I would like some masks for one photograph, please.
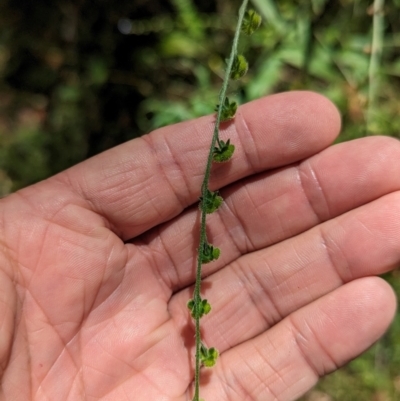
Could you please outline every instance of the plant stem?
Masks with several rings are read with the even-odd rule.
[[[200,367],[201,363],[200,358],[201,339],[200,326],[200,311],[201,295],[200,297],[201,287],[202,259],[204,246],[206,242],[206,202],[201,202],[201,212],[200,237],[197,262],[196,279],[193,299],[195,311],[195,346],[196,350],[195,361],[195,372],[194,379],[195,385],[193,401],[199,401],[200,375]],[[222,106],[225,100],[231,72],[235,55],[236,57],[240,33],[243,20],[248,2],[248,0],[243,0],[242,4],[239,10],[239,15],[231,50],[221,90],[219,96],[219,105]],[[203,200],[206,200],[207,194],[213,157],[213,151],[216,143],[219,139],[219,129],[223,107],[219,107],[217,112],[213,135],[208,156],[204,177],[201,188],[201,195]]]
[[[376,100],[379,88],[379,78],[378,76],[383,44],[384,28],[384,18],[383,14],[384,0],[374,0],[373,9],[373,31],[371,53],[369,69],[369,80],[368,103],[366,127],[367,135],[373,132],[373,123],[376,105]]]

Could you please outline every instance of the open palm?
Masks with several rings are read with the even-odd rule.
[[[234,122],[223,127],[222,138],[230,138],[237,148],[232,162],[214,166],[210,188],[219,189],[226,202],[209,220],[208,239],[222,250],[220,260],[204,266],[203,296],[209,300],[214,310],[202,320],[204,343],[218,348],[221,354],[216,366],[202,375],[202,396],[206,401],[293,400],[302,395],[323,376],[362,352],[381,336],[393,317],[396,302],[391,288],[382,280],[373,276],[392,269],[400,260],[400,145],[390,138],[368,138],[329,147],[341,127],[336,109],[323,97],[303,91],[268,97],[241,107]],[[48,401],[85,400],[186,401],[192,397],[194,331],[186,304],[192,294],[199,226],[197,202],[214,120],[210,117],[167,127],[106,152],[45,181],[15,193],[0,202],[0,357],[2,380],[0,400],[33,400]]]

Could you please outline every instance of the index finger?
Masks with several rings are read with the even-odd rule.
[[[90,204],[91,209],[105,217],[115,232],[124,240],[132,238],[155,226],[176,216],[185,208],[198,200],[212,134],[215,116],[207,116],[198,119],[162,128],[140,138],[133,140],[94,157],[60,174],[57,179],[67,183]],[[221,126],[221,138],[225,140],[229,138],[236,148],[232,162],[213,166],[213,170],[210,185],[211,189],[218,189],[247,176],[272,168],[292,163],[310,156],[329,146],[340,131],[340,118],[337,110],[330,101],[320,95],[310,92],[290,92],[270,96],[251,102],[240,107],[233,122]]]

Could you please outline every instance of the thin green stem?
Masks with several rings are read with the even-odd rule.
[[[201,204],[201,212],[200,235],[197,263],[196,278],[193,300],[194,300],[195,320],[195,346],[196,350],[195,361],[194,390],[194,394],[193,401],[199,401],[200,381],[200,369],[201,365],[200,356],[201,343],[200,322],[201,285],[202,265],[203,250],[206,242],[206,203],[204,200]],[[223,82],[219,97],[219,105],[223,105],[228,87],[229,82],[234,59],[236,55],[241,29],[247,6],[249,0],[243,0],[242,4],[239,10],[239,15],[231,50],[229,59],[227,65]],[[221,120],[222,107],[218,107],[213,135],[208,156],[204,177],[201,188],[201,195],[203,200],[207,199],[207,194],[213,158],[213,152],[216,142],[219,141],[219,128]]]
[[[373,125],[376,109],[376,101],[379,90],[379,70],[383,46],[384,28],[384,17],[383,12],[384,4],[384,0],[374,0],[373,9],[373,29],[371,53],[369,69],[369,85],[368,100],[367,119],[366,123],[367,129],[367,135],[374,131]]]

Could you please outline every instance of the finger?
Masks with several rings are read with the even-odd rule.
[[[246,253],[258,250],[299,234],[318,224],[376,199],[400,188],[400,142],[391,138],[383,137],[373,137],[335,145],[298,164],[291,165],[274,172],[261,174],[254,178],[244,179],[221,192],[226,202],[217,212],[209,217],[208,232],[209,241],[221,249],[221,257],[215,262],[203,266],[205,277]],[[194,208],[182,216],[157,229],[157,236],[152,230],[140,240],[148,246],[148,252],[154,265],[159,267],[159,274],[170,288],[177,290],[194,283],[194,255],[196,251],[198,224],[198,209]]]
[[[206,117],[164,128],[101,154],[57,176],[56,180],[65,182],[87,200],[93,210],[104,216],[123,239],[129,239],[164,221],[171,219],[198,199],[213,128],[214,116]],[[340,121],[337,110],[326,98],[311,92],[292,92],[272,96],[246,104],[240,108],[233,123],[224,125],[221,135],[223,139],[230,138],[236,147],[234,162],[214,167],[211,188],[220,188],[241,178],[261,171],[294,162],[309,156],[328,146],[339,133]]]
[[[393,292],[388,284],[379,278],[370,277],[354,281],[295,312],[270,330],[222,354],[211,372],[204,372],[202,387],[202,397],[210,401],[216,400],[239,401],[246,399],[254,401],[266,401],[271,400],[288,401],[297,399],[312,387],[320,377],[335,370],[370,347],[385,331],[393,318],[396,306],[396,300]]]
[[[0,271],[0,377],[2,378],[5,370],[9,361],[12,345],[14,338],[14,328],[17,299],[13,283],[13,279],[12,267],[6,258],[0,258],[3,270]],[[2,247],[3,243],[0,239],[0,246]]]
[[[381,274],[392,269],[398,265],[400,260],[400,192],[396,192],[324,223],[298,236],[265,249],[243,256],[225,268],[207,277],[203,282],[203,296],[208,299],[212,307],[212,312],[202,319],[203,336],[206,342],[224,351],[265,331],[298,309],[333,291],[347,282],[367,276]],[[182,329],[188,325],[189,315],[186,305],[187,300],[191,298],[193,290],[188,288],[173,296],[169,309],[177,325]]]

